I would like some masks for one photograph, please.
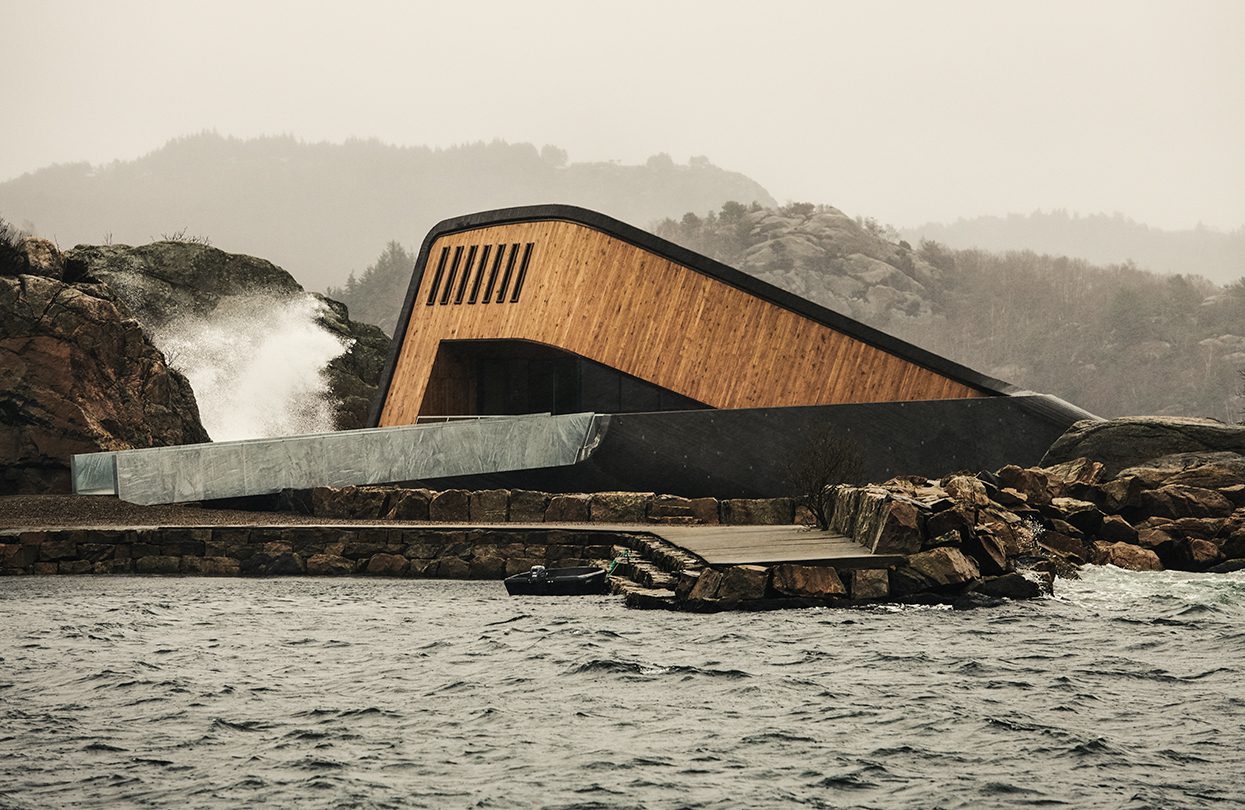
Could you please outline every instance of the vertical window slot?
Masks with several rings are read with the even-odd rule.
[[[462,258],[463,247],[460,245],[455,248],[452,262],[441,294],[440,305],[447,305],[453,287],[455,278]]]
[[[426,303],[429,306],[433,305],[435,300],[442,277],[448,254],[448,247],[443,247],[439,259],[436,269],[429,288]]]
[[[474,304],[477,302],[480,289],[486,270],[492,247],[493,246],[485,244],[482,249],[477,273],[468,298],[468,304]]]
[[[510,299],[511,303],[515,303],[519,301],[520,295],[524,282],[534,244],[535,243],[526,243],[524,247],[522,258],[520,262],[514,288]]]
[[[496,251],[488,280],[482,300],[483,303],[489,303],[491,299],[495,283],[496,283],[500,267],[505,251],[505,244],[499,244]]]
[[[461,279],[454,300],[454,304],[462,304],[465,293],[472,271],[476,254],[478,249],[477,245],[473,245],[469,247]]]
[[[511,245],[508,255],[506,266],[497,295],[496,302],[503,303],[511,280],[516,260],[520,245],[517,242]]]

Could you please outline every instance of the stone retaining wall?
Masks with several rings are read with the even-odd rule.
[[[219,576],[338,575],[367,575],[461,579],[497,579],[529,569],[532,565],[569,566],[589,565],[614,558],[614,546],[635,547],[637,536],[618,533],[553,530],[429,530],[417,528],[358,527],[216,527],[208,528],[158,528],[127,530],[82,529],[0,533],[0,575],[43,574],[174,574]]]
[[[321,487],[308,490],[286,490],[263,506],[322,518],[417,520],[456,523],[554,522],[617,523],[685,524],[772,525],[811,524],[812,516],[789,498],[741,499],[689,498],[651,493],[613,492],[586,494],[557,494],[534,491],[500,489],[473,491],[456,489],[443,491],[389,486]]]

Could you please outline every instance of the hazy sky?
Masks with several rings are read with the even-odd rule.
[[[207,129],[238,136],[289,133],[312,141],[372,136],[392,143],[442,145],[499,138],[562,145],[575,160],[638,162],[660,151],[681,161],[698,154],[757,179],[779,199],[824,202],[899,225],[1040,208],[1115,212],[1163,227],[1245,226],[1245,2],[1089,2],[780,2],[443,2],[63,2],[0,0],[5,39],[0,58],[6,93],[0,141],[0,180],[55,162],[137,157],[175,136]]]

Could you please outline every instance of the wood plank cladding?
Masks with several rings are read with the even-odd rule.
[[[537,342],[561,348],[717,408],[735,408],[960,398],[993,395],[991,391],[969,385],[761,297],[587,225],[559,218],[476,227],[438,236],[423,254],[426,264],[378,421],[383,426],[411,424],[419,414],[443,407],[423,402],[441,341],[512,339]]]

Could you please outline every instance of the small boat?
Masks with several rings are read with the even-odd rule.
[[[505,579],[504,583],[509,595],[585,595],[606,593],[608,585],[607,573],[604,569],[595,567],[578,567],[549,569],[540,565],[535,565],[527,572],[514,575]]]

